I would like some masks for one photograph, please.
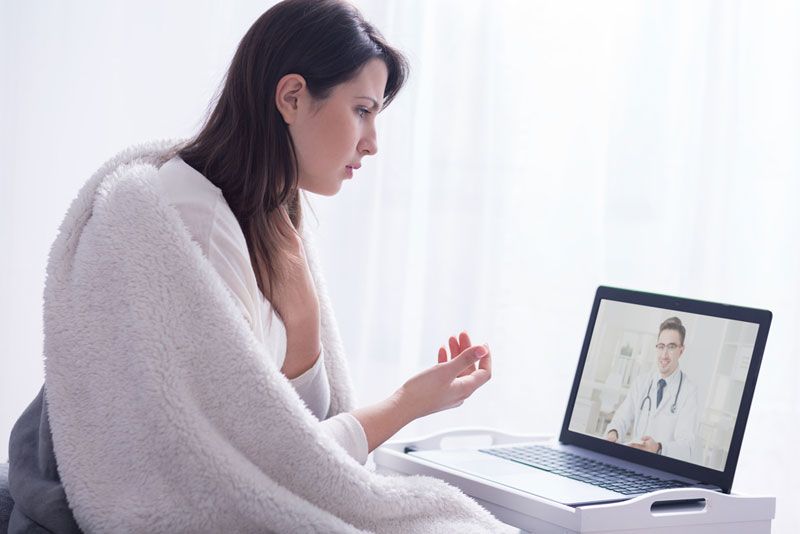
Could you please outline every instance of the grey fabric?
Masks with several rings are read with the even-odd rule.
[[[8,463],[0,463],[0,534],[7,532],[9,519],[14,503],[11,497],[8,484]]]
[[[65,493],[58,474],[43,386],[39,393],[19,418],[12,430],[9,445],[9,466],[8,475],[10,492],[13,502],[8,528],[8,534],[53,532],[62,533],[81,533],[68,505]]]

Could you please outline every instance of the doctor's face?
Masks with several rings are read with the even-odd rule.
[[[660,373],[664,378],[670,375],[677,369],[680,358],[684,350],[679,332],[671,329],[665,329],[659,335],[656,347],[656,353],[657,365]]]

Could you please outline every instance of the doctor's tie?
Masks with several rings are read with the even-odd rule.
[[[666,381],[662,378],[657,383],[657,404],[656,402],[657,407],[659,406],[663,396],[663,391],[666,385]]]

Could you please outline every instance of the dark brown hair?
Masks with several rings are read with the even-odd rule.
[[[388,77],[384,93],[384,107],[392,101],[406,80],[409,65],[403,55],[389,45],[377,30],[365,20],[355,7],[340,0],[286,0],[275,5],[260,16],[243,37],[230,64],[215,106],[197,135],[174,152],[219,188],[242,228],[259,288],[266,298],[271,298],[274,281],[284,279],[292,262],[300,260],[289,251],[289,238],[300,228],[301,214],[297,179],[298,163],[290,133],[275,104],[275,94],[278,81],[287,74],[299,74],[305,79],[310,94],[319,101],[328,97],[335,86],[351,80],[370,59],[379,58],[387,65]]]
[[[670,317],[662,322],[659,329],[659,336],[663,330],[673,330],[677,331],[680,335],[681,339],[681,345],[683,345],[685,340],[686,330],[681,321],[678,317]]]

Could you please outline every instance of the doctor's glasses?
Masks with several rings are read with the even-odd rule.
[[[674,343],[665,344],[663,343],[659,343],[655,346],[657,353],[661,354],[665,351],[669,352],[672,356],[682,345],[678,345]]]

